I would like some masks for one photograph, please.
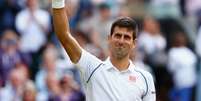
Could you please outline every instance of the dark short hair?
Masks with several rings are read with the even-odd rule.
[[[126,28],[131,31],[133,31],[133,40],[135,40],[137,36],[138,31],[138,27],[136,21],[133,19],[129,17],[121,17],[123,18],[118,18],[117,20],[113,22],[110,33],[111,37],[114,31],[114,28],[117,27],[121,27]]]
[[[98,5],[98,9],[101,10],[106,9],[110,9],[110,8],[109,4],[105,3],[102,3]]]

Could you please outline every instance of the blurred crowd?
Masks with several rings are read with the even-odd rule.
[[[66,0],[67,7],[66,11],[68,15],[71,29],[71,33],[82,47],[99,58],[103,60],[108,56],[107,43],[107,37],[110,33],[110,27],[112,23],[116,18],[124,16],[130,16],[138,22],[138,42],[130,58],[139,68],[142,68],[150,72],[154,77],[157,95],[157,101],[201,101],[201,0]],[[84,101],[85,97],[80,79],[80,74],[76,67],[78,66],[71,63],[69,58],[60,44],[54,32],[51,13],[51,0],[0,0],[0,101]]]

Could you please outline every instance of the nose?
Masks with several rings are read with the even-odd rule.
[[[120,40],[122,43],[124,40],[124,36],[122,36]]]
[[[119,42],[121,45],[124,41],[124,37],[123,36],[119,39]]]

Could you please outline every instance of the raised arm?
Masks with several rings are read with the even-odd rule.
[[[82,52],[80,45],[77,42],[72,36],[70,33],[69,23],[68,19],[64,5],[64,1],[66,0],[52,0],[53,16],[54,29],[57,36],[61,43],[65,49],[70,58],[73,63],[77,63],[81,56],[81,52]]]

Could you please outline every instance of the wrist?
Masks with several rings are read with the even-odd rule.
[[[52,0],[52,8],[64,8],[65,6],[65,0]]]

